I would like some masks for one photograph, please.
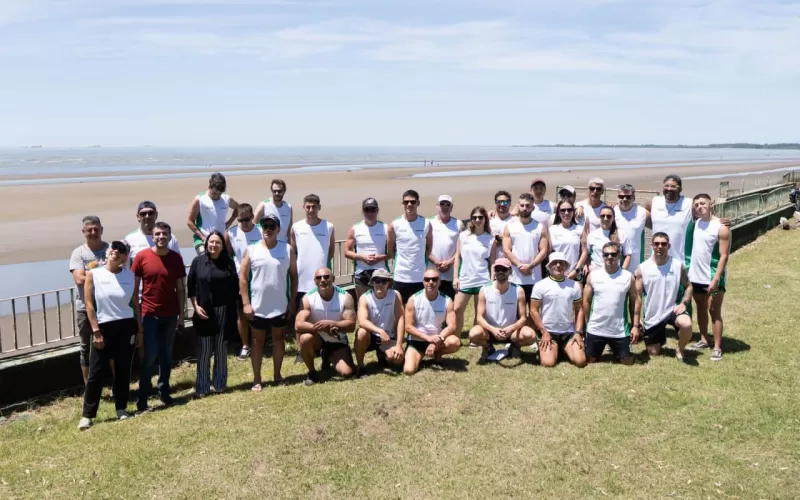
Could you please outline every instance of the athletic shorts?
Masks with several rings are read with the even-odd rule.
[[[86,311],[76,311],[76,320],[80,341],[80,366],[88,368],[90,365],[90,353],[92,342],[92,328],[87,315]]]
[[[566,346],[574,337],[575,333],[567,333],[557,334],[551,333],[551,344],[555,344],[559,347],[562,351]]]
[[[406,338],[407,347],[412,348],[419,352],[420,354],[424,356],[430,344],[429,342],[418,340],[413,338],[410,336]]]
[[[459,288],[458,292],[461,293],[469,295],[478,295],[480,291],[481,287],[472,287],[468,288]]]
[[[255,316],[249,321],[251,328],[268,332],[273,328],[282,328],[286,326],[287,322],[287,317],[285,313],[284,314],[270,318],[266,318],[259,316]]]
[[[454,301],[456,292],[452,281],[441,280],[440,283],[439,292],[450,298],[450,299]]]
[[[349,342],[347,334],[343,333],[338,333],[334,336],[340,341],[336,342],[322,341],[322,347],[315,353],[315,355],[324,359],[328,359],[333,353],[343,349],[350,350]]]
[[[701,284],[692,282],[693,293],[699,295],[707,295],[710,284]],[[717,289],[718,292],[725,292],[726,290],[725,286],[723,281],[721,281]]]
[[[393,289],[400,293],[403,304],[405,305],[411,296],[425,288],[422,282],[414,283],[409,283],[399,282],[395,281],[393,285]]]
[[[517,286],[521,286],[525,294],[526,303],[530,302],[533,288],[534,287],[533,283],[528,285],[519,285]]]
[[[630,350],[630,337],[612,338],[594,335],[588,333],[585,338],[585,350],[587,357],[598,359],[600,358],[606,346],[610,344],[614,358],[618,361],[624,360],[629,358],[633,355]]]
[[[367,352],[372,351],[377,351],[384,354],[391,348],[396,345],[397,338],[390,338],[390,342],[387,344],[383,344],[380,336],[374,333],[370,333],[370,343],[367,349]]]
[[[375,270],[371,269],[367,269],[369,270],[364,270],[353,274],[353,280],[354,284],[359,286],[364,287],[370,288],[371,287],[369,282]]]
[[[664,345],[666,342],[666,327],[671,325],[677,332],[678,328],[675,323],[678,316],[671,312],[668,317],[659,324],[644,330],[643,335],[646,346],[655,345]]]

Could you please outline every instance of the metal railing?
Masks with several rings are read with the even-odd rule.
[[[800,170],[793,170],[784,174],[782,178],[784,183],[800,183]]]
[[[792,185],[786,184],[765,192],[746,194],[719,202],[713,206],[713,214],[721,218],[727,218],[731,220],[731,225],[734,226],[748,219],[773,211],[790,204],[789,199],[789,193],[792,189]]]

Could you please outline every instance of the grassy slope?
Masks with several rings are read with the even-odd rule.
[[[113,415],[113,405],[104,402],[96,427],[82,434],[74,429],[80,416],[80,399],[66,398],[0,425],[0,498],[75,498],[79,497],[180,498],[201,495],[210,498],[294,497],[321,498],[475,498],[495,496],[566,498],[604,497],[653,498],[791,498],[800,490],[800,415],[798,363],[800,352],[795,333],[796,285],[800,280],[796,233],[774,231],[732,257],[725,315],[727,324],[724,362],[712,364],[702,352],[695,367],[684,367],[671,358],[653,359],[630,368],[603,363],[580,370],[563,363],[550,371],[530,363],[536,357],[484,367],[476,365],[479,350],[463,348],[447,372],[424,371],[412,378],[382,374],[355,381],[333,381],[310,388],[292,385],[251,394],[249,364],[230,360],[232,392],[119,423],[102,423]],[[179,368],[173,377],[184,395],[194,381],[194,365]],[[303,369],[287,361],[284,374],[296,383],[302,380]],[[265,375],[272,364],[265,359]]]

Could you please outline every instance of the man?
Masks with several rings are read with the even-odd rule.
[[[670,326],[678,332],[679,340],[676,357],[679,361],[684,361],[685,348],[692,336],[692,324],[690,306],[693,290],[683,261],[672,257],[669,251],[670,243],[668,234],[662,232],[654,234],[651,239],[652,249],[652,256],[641,264],[635,271],[637,295],[644,298],[644,340],[648,354],[653,356],[662,354],[662,347],[666,342],[666,327]]]
[[[293,218],[293,210],[291,204],[284,201],[284,197],[287,190],[286,183],[280,179],[273,179],[271,182],[271,197],[266,199],[257,206],[255,213],[255,221],[258,222],[267,214],[273,214],[281,220],[280,233],[278,237],[280,241],[288,242],[288,236],[291,230]]]
[[[683,260],[686,246],[687,230],[693,219],[692,202],[681,194],[682,190],[682,180],[678,175],[670,174],[664,178],[662,186],[662,195],[654,197],[647,206],[651,221],[650,226],[654,233],[662,232],[668,235],[670,243],[670,255],[678,260]]]
[[[535,332],[526,324],[528,319],[525,292],[520,286],[509,282],[509,277],[511,273],[511,262],[505,258],[501,258],[494,261],[494,281],[482,287],[478,295],[478,301],[475,318],[475,324],[469,332],[469,338],[470,342],[482,347],[480,362],[485,362],[494,351],[493,343],[510,343],[514,351],[518,353],[521,347],[532,345],[536,340]]]
[[[210,178],[207,190],[195,196],[191,204],[187,221],[187,225],[193,236],[195,249],[198,255],[204,252],[205,239],[211,231],[216,230],[223,235],[236,219],[238,214],[238,204],[233,198],[226,194],[226,178],[220,173],[213,173]],[[227,216],[229,207],[232,211],[230,217]]]
[[[261,368],[266,331],[270,332],[272,339],[272,353],[275,385],[282,383],[281,369],[285,351],[284,329],[288,317],[293,317],[296,301],[298,276],[295,252],[289,244],[279,239],[281,219],[270,213],[259,221],[263,239],[247,247],[243,256],[239,276],[239,284],[243,313],[250,323],[250,327],[253,333],[253,352],[251,358],[254,373],[253,392],[262,391]]]
[[[141,308],[143,331],[143,342],[139,349],[139,353],[141,361],[138,409],[141,413],[149,408],[147,401],[152,389],[151,375],[157,356],[159,361],[158,390],[162,403],[169,406],[173,401],[170,392],[170,377],[172,362],[172,351],[176,330],[183,327],[184,317],[185,290],[184,286],[185,268],[181,255],[169,249],[168,245],[171,237],[171,227],[166,222],[156,222],[153,234],[154,247],[140,251],[135,258],[131,269],[135,276],[134,293],[141,291],[142,302]]]
[[[620,231],[630,243],[631,249],[630,262],[627,268],[633,273],[645,259],[645,228],[650,218],[650,215],[647,209],[635,202],[635,188],[629,184],[623,184],[618,189],[618,205],[614,207],[616,224]]]
[[[597,178],[592,178],[588,184],[588,188],[589,194],[587,198],[577,203],[576,208],[576,218],[581,219],[585,218],[587,222],[588,232],[599,228],[601,223],[600,216],[600,210],[606,205],[602,198],[604,193],[604,183],[603,179]]]
[[[369,197],[362,201],[363,220],[350,227],[345,245],[345,257],[354,262],[354,270],[353,279],[355,286],[357,301],[370,287],[370,279],[375,270],[381,269],[388,270],[388,248],[394,244],[388,241],[388,229],[386,224],[379,220],[379,207],[376,198]]]
[[[530,194],[532,195],[534,202],[534,208],[533,215],[534,219],[540,222],[547,221],[554,213],[554,208],[550,201],[545,198],[547,191],[545,181],[541,178],[536,178],[532,180],[530,187]],[[517,216],[519,212],[519,207],[517,206],[511,210],[512,215]]]
[[[359,327],[356,334],[355,348],[357,367],[357,378],[364,375],[364,357],[367,351],[375,350],[379,364],[383,366],[390,364],[394,366],[402,366],[404,362],[403,344],[404,320],[404,311],[401,297],[397,291],[391,289],[391,275],[386,269],[376,269],[369,280],[372,289],[361,295],[358,304],[357,314]]]
[[[402,202],[404,209],[404,214],[388,225],[388,240],[395,242],[394,249],[394,282],[393,286],[400,294],[404,304],[415,293],[423,289],[423,276],[426,266],[425,258],[431,254],[432,244],[431,222],[418,214],[419,194],[413,190],[408,190],[402,194]],[[388,250],[391,258],[393,249],[391,246]]]
[[[302,358],[308,369],[308,374],[304,385],[312,385],[318,382],[318,375],[314,365],[315,356],[321,356],[323,369],[329,364],[343,377],[348,377],[355,372],[347,334],[354,331],[356,318],[353,297],[344,290],[334,286],[334,279],[332,271],[326,267],[314,271],[314,281],[317,286],[302,298],[302,309],[298,312],[295,323],[295,329],[299,336],[299,345]]]
[[[76,321],[80,339],[80,365],[85,385],[89,376],[90,356],[92,337],[92,328],[87,316],[84,293],[84,284],[86,280],[86,273],[92,269],[105,264],[109,243],[102,241],[103,228],[100,220],[97,216],[89,215],[82,218],[82,233],[85,239],[85,243],[76,248],[71,255],[69,263],[69,270],[73,277],[74,282],[77,288],[77,295],[75,299]]]
[[[432,248],[428,260],[436,267],[440,274],[440,286],[439,291],[453,300],[455,299],[455,290],[453,285],[454,277],[454,265],[459,234],[464,230],[463,222],[456,218],[452,217],[453,201],[451,196],[444,194],[437,199],[437,215],[430,220],[432,234]]]
[[[418,372],[423,357],[433,358],[436,366],[440,366],[442,355],[456,353],[461,345],[460,340],[455,330],[456,318],[453,301],[439,291],[440,277],[438,270],[432,268],[425,271],[423,277],[424,289],[416,293],[406,305],[405,312],[405,329],[408,334],[404,368],[404,374],[411,376]]]
[[[300,310],[300,302],[305,294],[315,287],[315,270],[332,266],[335,249],[335,235],[333,223],[319,217],[319,212],[322,208],[319,196],[310,194],[303,198],[303,207],[305,214],[304,220],[296,222],[289,233],[289,243],[296,253],[297,257],[298,279],[297,310]]]
[[[554,252],[549,257],[550,261],[548,265],[549,276],[534,286],[530,303],[530,313],[533,324],[541,335],[539,353],[541,365],[545,367],[553,367],[557,364],[559,350],[565,353],[573,365],[580,367],[586,366],[586,357],[583,344],[583,331],[584,317],[581,305],[582,293],[580,284],[567,277],[567,272],[572,266],[563,252]]]
[[[534,207],[534,198],[528,193],[522,193],[518,201],[518,217],[505,226],[503,233],[503,247],[506,257],[514,266],[511,282],[521,287],[524,292],[526,305],[530,300],[532,289],[536,283],[542,279],[541,265],[547,257],[549,246],[549,236],[547,224],[533,219]]]
[[[490,215],[490,227],[497,245],[497,258],[501,258],[506,255],[502,249],[503,239],[503,232],[507,224],[513,220],[515,216],[510,212],[511,195],[507,191],[501,190],[494,195],[495,205],[495,209]]]
[[[130,262],[133,262],[137,253],[145,249],[154,247],[153,236],[153,232],[158,216],[156,205],[150,201],[143,201],[138,205],[137,212],[137,217],[140,227],[139,229],[128,234],[123,241],[129,245],[130,249]],[[170,250],[180,253],[180,246],[175,236],[171,234],[168,246]]]
[[[641,332],[641,326],[639,322],[641,303],[634,281],[633,274],[620,266],[620,247],[617,243],[609,242],[604,245],[603,250],[604,268],[593,270],[589,275],[584,289],[583,306],[584,317],[588,319],[585,342],[586,355],[590,364],[598,361],[606,345],[610,345],[615,359],[625,365],[631,365],[635,362],[630,349],[630,344],[638,342]],[[634,304],[634,323],[631,328],[628,319],[628,301]]]

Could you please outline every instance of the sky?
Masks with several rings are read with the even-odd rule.
[[[471,145],[624,143],[699,144],[722,142],[800,142],[800,1],[760,0],[146,0],[0,0],[0,146],[138,146]]]

